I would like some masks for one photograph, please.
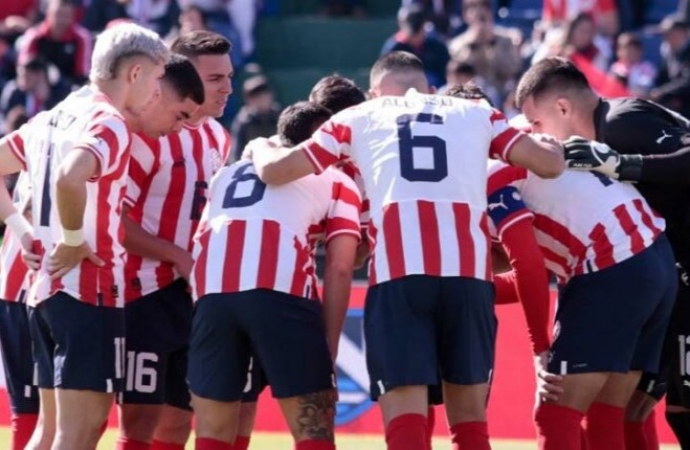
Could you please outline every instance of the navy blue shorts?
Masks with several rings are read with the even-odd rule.
[[[166,404],[183,409],[191,410],[189,392],[186,380],[188,353],[193,303],[186,283],[183,279],[179,279],[168,286],[126,304],[125,308],[126,328],[126,374],[124,391],[118,401],[123,404]]]
[[[65,389],[88,390],[106,393],[118,393],[123,389],[124,379],[125,339],[124,309],[120,308],[100,307],[84,303],[63,292],[59,292],[29,310],[29,324],[33,348],[34,359],[38,366],[38,387],[46,389],[60,388]]]
[[[35,375],[35,368],[31,353],[32,349],[29,327],[27,306],[21,300],[24,295],[23,291],[20,296],[20,302],[13,302],[0,300],[0,344],[5,374],[6,384],[13,414],[37,414],[39,410],[38,390]]]
[[[247,377],[246,384],[242,393],[241,401],[246,403],[257,402],[260,395],[268,385],[268,380],[259,360],[255,355],[250,358]]]
[[[269,290],[258,289],[249,291],[202,296],[195,304],[190,345],[188,379],[191,392],[200,397],[219,401],[232,402],[241,400],[248,383],[249,362],[253,354],[258,358],[274,397],[287,398],[332,389],[334,384],[333,364],[326,339],[320,302]]]
[[[492,283],[472,278],[413,275],[375,285],[369,288],[366,299],[364,318],[367,364],[371,383],[370,390],[373,401],[388,391],[397,387],[416,385],[438,386],[441,380],[460,385],[488,384],[493,367],[497,322],[494,312],[494,288]]]
[[[570,374],[600,372],[612,372],[625,373],[631,370],[654,372],[658,370],[662,347],[677,290],[677,277],[672,250],[665,236],[661,235],[653,245],[629,259],[600,271],[574,277],[564,286],[559,287],[559,298],[554,335],[555,339],[551,349],[549,371],[559,374]]]

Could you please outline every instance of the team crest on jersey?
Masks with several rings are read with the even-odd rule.
[[[222,167],[223,163],[221,156],[218,150],[214,148],[213,147],[210,151],[211,159],[211,166],[212,170],[214,173],[216,172]]]
[[[339,397],[335,421],[336,425],[344,425],[356,419],[373,407],[373,403],[370,399],[369,386],[369,378],[366,366],[365,350],[363,328],[363,309],[352,309],[348,311],[341,336],[336,364],[336,372]]]

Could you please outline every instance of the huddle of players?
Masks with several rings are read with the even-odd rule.
[[[496,302],[522,302],[544,388],[535,416],[541,449],[593,448],[652,448],[647,417],[651,409],[643,394],[632,395],[643,371],[656,374],[663,340],[676,292],[676,271],[669,241],[679,259],[684,213],[685,120],[645,101],[600,101],[574,66],[554,58],[532,67],[520,84],[517,98],[533,130],[563,139],[569,166],[594,172],[565,171],[561,144],[548,137],[531,137],[508,125],[506,118],[467,88],[450,92],[462,99],[431,95],[419,59],[402,52],[382,57],[371,70],[370,100],[336,114],[314,103],[297,104],[282,113],[280,141],[258,139],[247,147],[244,160],[223,168],[229,137],[211,117],[220,115],[230,91],[229,43],[211,32],[180,37],[171,58],[156,36],[128,23],[106,31],[96,43],[91,84],[0,142],[2,174],[24,171],[30,187],[29,224],[0,188],[0,215],[17,238],[5,239],[3,293],[2,339],[16,426],[29,427],[36,405],[27,358],[27,321],[39,374],[40,419],[28,449],[94,449],[115,392],[120,392],[121,449],[181,449],[189,436],[192,404],[196,416],[197,450],[247,448],[258,392],[267,382],[280,403],[298,449],[332,449],[335,405],[333,363],[348,301],[352,270],[367,244],[371,248],[370,285],[364,312],[371,394],[382,407],[388,449],[429,449],[432,426],[427,404],[444,400],[454,448],[490,449],[485,414],[496,332],[490,237],[503,246],[514,269],[495,278]],[[356,86],[333,77],[316,86],[313,96],[359,104]],[[560,292],[555,340],[549,341],[547,268],[559,278]],[[670,421],[680,439],[686,430],[681,381],[669,403]],[[313,255],[317,243],[326,242],[326,266],[321,303],[314,278]],[[10,257],[19,253],[33,270],[24,278]],[[667,157],[645,157],[656,145]],[[602,140],[624,155],[590,141]],[[634,133],[628,127],[631,120],[641,121]],[[638,190],[614,179],[637,182]]]

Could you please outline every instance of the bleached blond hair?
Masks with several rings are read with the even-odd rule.
[[[118,70],[123,61],[130,58],[143,56],[160,63],[165,63],[168,59],[170,54],[169,50],[158,34],[133,23],[120,23],[103,31],[97,38],[92,55],[90,77],[91,82],[99,80],[110,80],[115,78]]]

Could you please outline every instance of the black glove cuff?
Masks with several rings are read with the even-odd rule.
[[[617,169],[620,181],[638,181],[641,179],[643,160],[642,155],[621,155],[619,165]]]

